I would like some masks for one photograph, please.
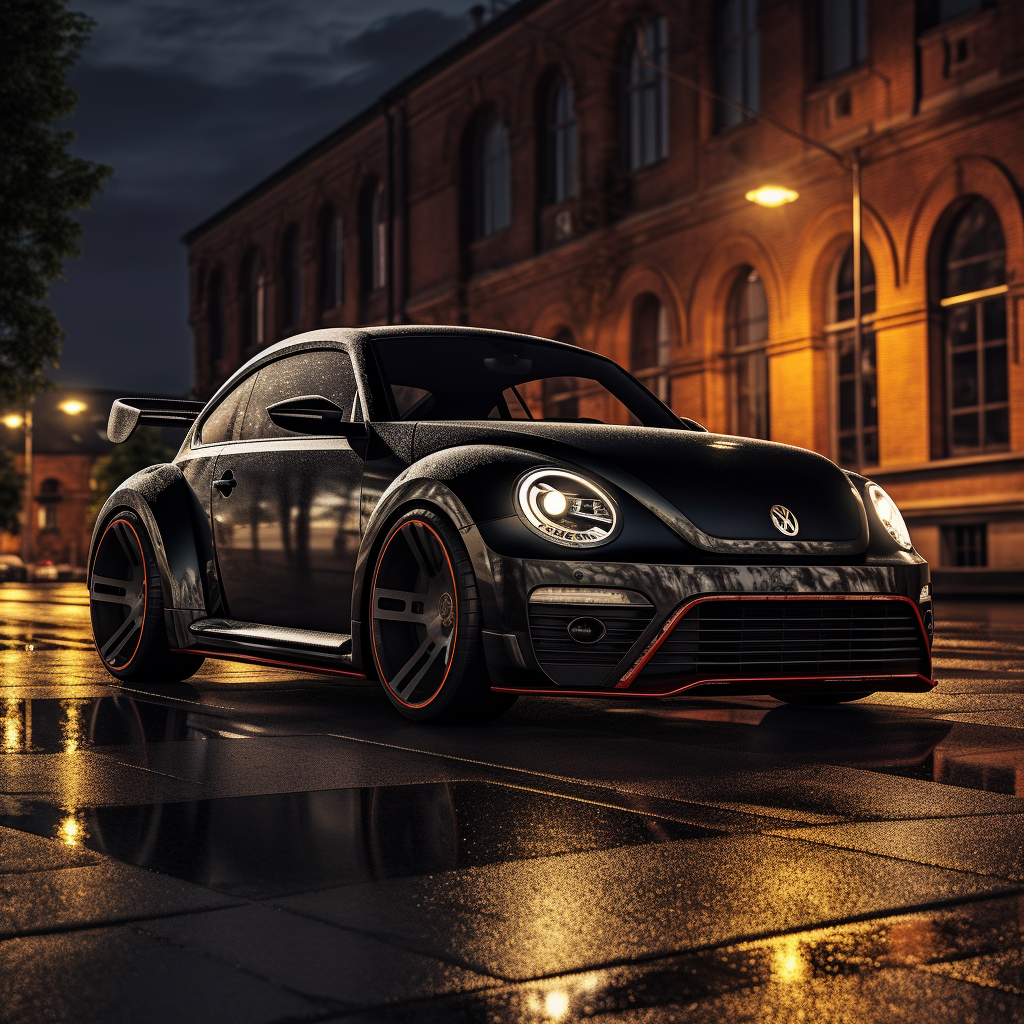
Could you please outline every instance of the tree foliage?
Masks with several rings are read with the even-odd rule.
[[[174,451],[162,442],[159,429],[151,427],[138,427],[128,440],[118,445],[107,454],[96,460],[91,471],[90,485],[94,488],[90,514],[95,519],[106,500],[123,481],[137,472],[152,465],[169,462],[174,456]]]
[[[21,498],[25,476],[16,470],[14,459],[5,448],[0,448],[0,531],[16,534],[20,531],[19,513],[21,508]]]
[[[89,16],[68,10],[67,0],[0,0],[0,396],[12,401],[47,387],[47,365],[57,364],[64,333],[47,301],[51,282],[64,279],[63,261],[80,255],[77,240],[83,230],[71,211],[85,209],[111,173],[110,168],[71,155],[67,150],[76,136],[57,125],[74,111],[78,96],[65,79],[95,24]]]

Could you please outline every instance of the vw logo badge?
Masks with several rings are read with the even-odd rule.
[[[770,513],[773,524],[781,533],[788,537],[795,536],[799,530],[799,524],[795,514],[783,505],[777,504],[772,506]]]

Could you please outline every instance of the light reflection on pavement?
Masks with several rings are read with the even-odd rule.
[[[991,1021],[1024,1019],[1024,677],[1024,604],[982,602],[939,605],[935,663],[939,684],[931,695],[883,694],[839,708],[788,707],[769,698],[695,699],[656,704],[521,700],[507,717],[482,729],[426,728],[398,719],[374,683],[340,683],[302,674],[211,661],[186,685],[123,688],[111,685],[90,643],[86,594],[82,584],[3,585],[0,592],[0,1017],[13,1020],[192,1021],[352,1020],[357,1021]]]

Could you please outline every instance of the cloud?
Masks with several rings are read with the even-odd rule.
[[[468,30],[468,0],[433,0],[426,8],[421,0],[376,0],[372,3],[349,0],[133,0],[78,0],[77,6],[97,20],[97,26],[84,58],[98,67],[167,70],[213,84],[237,84],[279,74],[296,76],[317,84],[335,83],[370,72],[372,64],[388,56],[364,51],[357,43],[371,28],[387,36],[388,25],[417,12],[433,14],[458,23],[461,32]]]
[[[306,22],[283,33],[281,51],[243,73],[219,77],[199,74],[190,60],[175,64],[172,53],[187,51],[201,34],[194,21],[207,17],[205,7],[191,3],[157,4],[149,0],[87,0],[85,10],[99,18],[101,9],[120,13],[119,26],[136,26],[101,60],[93,49],[70,76],[81,99],[70,126],[77,133],[76,154],[112,165],[115,174],[106,191],[84,215],[83,259],[67,264],[68,283],[55,285],[52,302],[68,334],[57,379],[68,384],[121,387],[128,391],[185,393],[191,382],[192,342],[187,322],[187,269],[181,235],[367,106],[391,86],[463,36],[463,19],[421,6],[385,17],[364,17],[360,33],[332,43],[348,71],[343,80],[297,72],[292,66],[295,39],[307,31]],[[136,24],[136,6],[150,11],[149,33],[159,24],[167,59],[146,63],[141,56],[150,43]],[[244,9],[280,11],[283,5],[265,0],[242,4],[229,0],[214,7],[215,17]],[[372,6],[373,12],[400,5],[393,0]],[[267,29],[250,25],[245,30],[262,38]],[[295,4],[301,15],[314,4]]]

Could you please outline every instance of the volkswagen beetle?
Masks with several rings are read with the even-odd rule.
[[[834,703],[882,691],[930,690],[931,601],[928,564],[914,551],[903,517],[880,486],[809,451],[768,441],[715,434],[673,412],[612,360],[571,345],[499,331],[466,328],[394,327],[316,330],[270,346],[236,371],[207,403],[125,398],[113,404],[107,429],[112,441],[125,441],[139,423],[189,427],[175,460],[134,474],[111,495],[97,520],[87,565],[91,616],[97,651],[110,674],[122,681],[180,681],[191,676],[208,656],[379,680],[393,706],[412,720],[481,721],[501,714],[522,694],[637,700],[706,694],[770,694],[791,702]]]

